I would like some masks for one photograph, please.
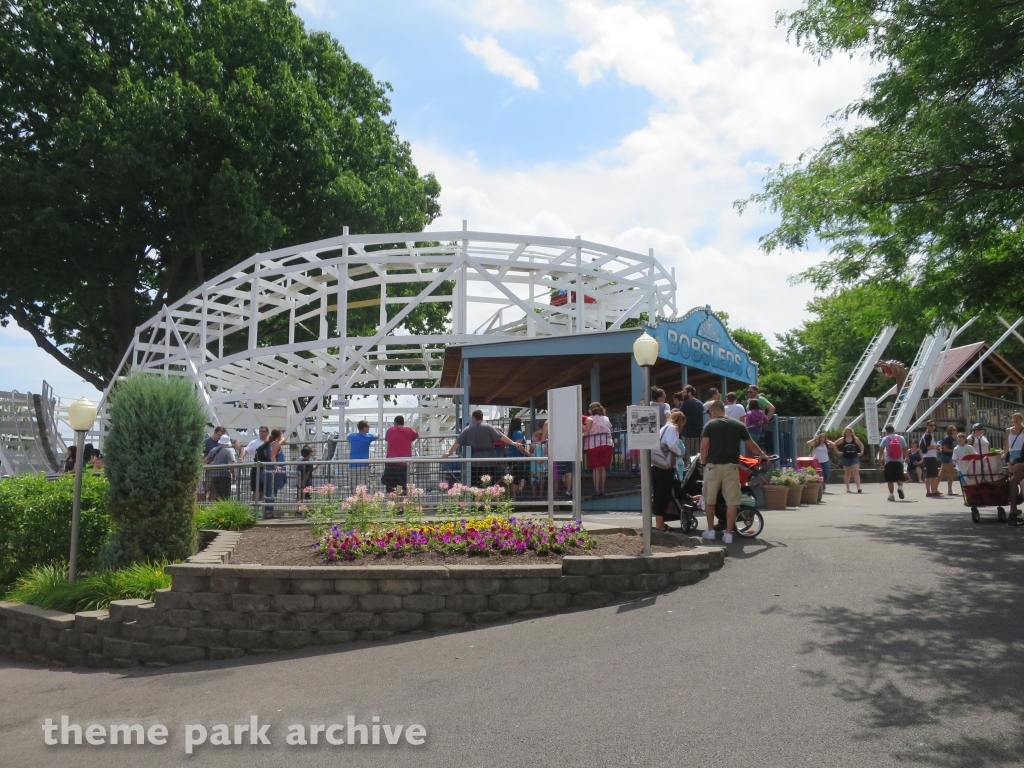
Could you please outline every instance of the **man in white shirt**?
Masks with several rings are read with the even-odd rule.
[[[726,400],[725,411],[727,416],[737,420],[743,422],[746,414],[746,410],[743,405],[739,403],[735,393],[727,393]]]

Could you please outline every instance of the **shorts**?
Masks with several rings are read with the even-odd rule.
[[[928,478],[937,478],[939,474],[939,459],[936,457],[924,457],[925,477]]]
[[[220,499],[229,499],[231,496],[231,477],[229,472],[223,472],[223,474],[214,475],[211,482],[211,496],[213,500]]]
[[[720,491],[727,506],[739,506],[742,502],[742,494],[739,479],[739,464],[706,464],[704,472],[702,490],[702,496],[711,504],[716,503]]]
[[[393,491],[398,487],[402,487],[404,491],[408,483],[408,466],[400,464],[387,464],[381,478],[381,482],[385,487],[387,494]]]
[[[904,466],[902,461],[886,461],[883,468],[884,480],[888,483],[904,482]]]
[[[943,465],[949,465],[953,464],[953,460],[951,454],[941,453],[939,457],[940,463]]]
[[[591,470],[598,468],[609,468],[611,465],[613,449],[611,445],[602,445],[587,450],[586,454],[589,466]]]
[[[860,462],[860,457],[854,456],[856,457],[844,457],[840,460],[843,467],[848,467],[859,466]]]
[[[556,474],[560,476],[570,474],[572,474],[574,470],[574,462],[554,462]]]

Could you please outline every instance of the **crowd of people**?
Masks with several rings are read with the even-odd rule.
[[[967,456],[990,454],[990,442],[981,423],[973,424],[969,434],[960,432],[955,425],[946,426],[944,437],[939,435],[935,420],[927,420],[924,434],[918,439],[909,439],[896,433],[892,425],[887,426],[877,448],[877,460],[883,469],[883,478],[889,490],[888,500],[905,499],[905,483],[919,483],[925,485],[925,497],[937,499],[961,495],[953,486],[959,487],[957,462]],[[822,432],[808,442],[827,482],[833,456],[839,459],[844,471],[846,493],[862,493],[860,465],[866,451],[865,445],[851,428],[846,428],[840,437],[832,441]],[[1021,456],[1024,445],[1024,414],[1014,413],[1012,426],[1006,429],[1004,456],[1008,461],[1012,490],[1019,488],[1024,492],[1024,460]],[[1010,493],[1011,516],[1019,518],[1015,492]],[[947,486],[944,494],[939,488],[944,481]],[[857,490],[851,489],[851,481]]]
[[[512,417],[505,432],[485,422],[482,410],[474,410],[470,421],[440,458],[447,459],[456,453],[473,456],[469,477],[474,486],[484,477],[512,476],[511,491],[518,497],[544,497],[547,493],[547,451],[549,423],[545,420],[527,440],[521,417]],[[231,497],[232,486],[244,476],[238,464],[248,464],[251,501],[262,504],[265,518],[277,517],[275,503],[284,503],[281,494],[289,479],[285,455],[287,436],[264,425],[244,447],[219,426],[205,440],[203,459],[208,468],[200,492],[202,499],[210,501]],[[652,388],[650,402],[661,406],[659,422],[678,424],[677,450],[682,457],[699,453],[702,431],[721,407],[725,415],[748,427],[755,444],[762,445],[774,407],[753,385],[747,391],[746,408],[735,393],[727,393],[724,401],[716,388],[708,389],[702,402],[695,387],[689,385],[673,395],[674,405],[669,406],[664,389]],[[387,493],[409,486],[409,465],[399,459],[412,457],[419,433],[406,425],[403,416],[396,416],[392,425],[381,434],[372,434],[368,421],[359,421],[355,431],[343,437],[348,446],[346,486],[382,486]],[[609,472],[616,454],[615,427],[602,403],[593,401],[579,419],[581,437],[595,496],[606,494]],[[288,501],[301,501],[308,494],[317,466],[311,444],[300,447],[296,498]],[[554,493],[561,499],[572,499],[575,463],[558,461],[553,464]],[[386,462],[380,477],[372,476],[371,446],[378,440],[384,440]],[[639,451],[627,451],[623,458],[638,471]],[[449,470],[461,480],[460,468],[456,466]],[[526,456],[533,461],[507,461]]]

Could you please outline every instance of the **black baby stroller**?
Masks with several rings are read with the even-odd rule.
[[[739,508],[735,525],[735,533],[744,538],[756,538],[763,531],[764,521],[758,507],[764,503],[760,485],[768,473],[767,463],[758,460],[740,457],[740,478],[743,500]],[[699,529],[699,517],[704,517],[704,511],[690,498],[702,496],[702,468],[695,456],[688,466],[682,480],[676,479],[673,489],[673,501],[666,513],[666,519],[679,519],[681,533],[686,534]],[[716,531],[725,530],[726,524],[727,505],[720,494],[715,505]],[[673,505],[679,515],[671,514]]]

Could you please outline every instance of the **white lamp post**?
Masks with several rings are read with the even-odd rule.
[[[651,555],[652,505],[651,462],[649,449],[641,449],[642,532],[643,536],[643,553],[646,557]],[[643,399],[647,400],[650,395],[650,368],[658,361],[659,343],[645,331],[633,344],[633,353],[636,361],[643,371]]]
[[[68,408],[68,419],[71,427],[76,433],[76,450],[75,473],[69,572],[69,583],[75,583],[77,575],[77,555],[81,497],[82,475],[83,471],[85,434],[93,427],[97,412],[97,406],[83,397],[70,404]]]

